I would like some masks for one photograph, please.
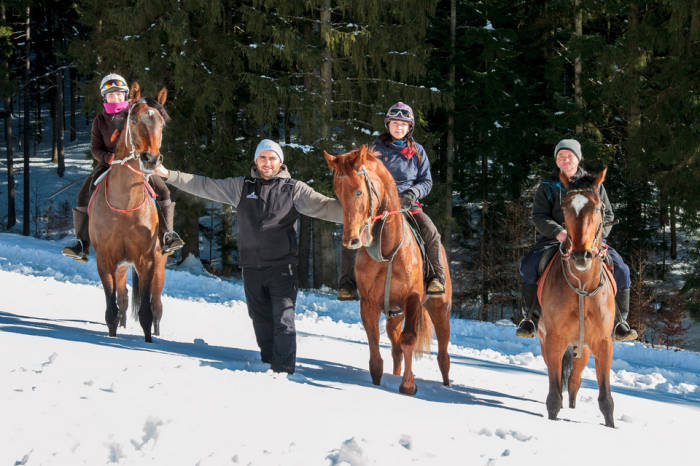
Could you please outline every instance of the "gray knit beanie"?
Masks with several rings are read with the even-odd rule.
[[[259,154],[264,151],[272,151],[276,153],[280,159],[281,163],[284,163],[284,155],[281,146],[276,142],[268,139],[264,139],[259,142],[256,148],[255,152],[254,161],[258,158]]]
[[[575,139],[562,139],[556,146],[554,150],[554,154],[555,160],[557,155],[560,150],[567,149],[573,152],[577,156],[579,163],[582,159],[581,144]]]

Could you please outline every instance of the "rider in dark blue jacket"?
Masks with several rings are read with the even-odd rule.
[[[388,109],[384,121],[387,130],[373,142],[374,150],[379,153],[379,157],[393,177],[401,200],[401,207],[405,209],[420,210],[414,202],[428,195],[432,187],[432,179],[430,171],[430,163],[423,147],[414,140],[412,136],[415,120],[411,107],[399,101]],[[425,244],[426,253],[429,261],[426,294],[433,296],[445,294],[445,278],[444,265],[441,259],[441,237],[428,215],[421,211],[413,214]],[[338,300],[353,300],[358,298],[354,276],[354,265],[357,250],[342,248]]]

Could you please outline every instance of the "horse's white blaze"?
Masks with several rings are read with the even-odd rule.
[[[577,216],[578,216],[581,210],[588,202],[588,198],[585,196],[581,194],[577,194],[571,201],[571,205],[575,211],[576,215]]]

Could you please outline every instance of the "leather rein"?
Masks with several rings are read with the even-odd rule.
[[[142,98],[130,105],[127,115],[126,122],[125,140],[128,149],[130,145],[130,152],[128,156],[122,159],[116,160],[111,160],[109,163],[110,167],[93,183],[96,187],[104,178],[105,184],[104,195],[107,206],[113,211],[120,213],[129,213],[141,209],[145,204],[149,195],[154,198],[158,197],[148,182],[148,180],[154,171],[144,169],[142,161],[136,151],[136,147],[134,143],[131,128],[132,118],[131,113],[133,108],[139,104],[148,102]],[[134,173],[143,178],[143,199],[136,207],[128,209],[120,209],[113,206],[109,202],[107,193],[108,189],[108,174],[115,165],[118,166],[124,166]],[[133,168],[128,162],[134,159],[138,159],[140,170]]]
[[[363,164],[359,170],[355,172],[356,175],[363,176],[368,193],[370,201],[369,211],[360,233],[361,239],[365,234],[369,235],[374,223],[380,220],[379,230],[372,243],[364,247],[369,256],[376,262],[387,262],[387,268],[384,295],[384,307],[383,311],[387,318],[395,317],[402,314],[402,311],[391,311],[389,303],[391,278],[394,258],[403,245],[405,238],[405,227],[403,219],[401,219],[401,237],[399,242],[389,254],[385,257],[382,252],[381,247],[382,232],[385,224],[384,220],[390,216],[407,212],[413,215],[419,213],[422,209],[412,212],[410,208],[391,211],[385,210],[383,213],[375,215],[375,204],[374,198],[376,195],[378,207],[381,205],[381,199],[373,181],[369,176],[367,168]],[[335,173],[334,176],[338,178],[343,178],[346,176]]]

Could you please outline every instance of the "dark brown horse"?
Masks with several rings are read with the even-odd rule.
[[[612,333],[614,322],[614,282],[603,261],[606,248],[602,241],[604,205],[599,195],[599,188],[606,175],[606,169],[595,176],[584,177],[572,184],[564,175],[559,176],[568,193],[562,202],[568,239],[560,248],[543,280],[541,287],[542,314],[538,327],[542,354],[548,369],[549,381],[549,392],[546,403],[550,419],[555,419],[562,406],[562,391],[568,384],[569,408],[575,408],[576,396],[581,384],[581,374],[586,365],[591,351],[594,356],[599,392],[598,402],[607,426],[614,427],[613,411],[614,405],[610,390],[610,371],[613,353]]]
[[[149,187],[144,175],[153,171],[162,161],[160,149],[163,128],[168,117],[163,107],[167,97],[166,88],[161,89],[156,99],[142,98],[138,83],[132,83],[129,98],[131,105],[120,136],[112,165],[91,199],[89,222],[90,239],[96,252],[98,270],[106,298],[106,308],[105,319],[111,336],[115,336],[119,322],[124,326],[128,297],[126,286],[126,274],[129,264],[134,268],[132,304],[134,314],[138,313],[138,317],[144,332],[146,342],[152,342],[151,325],[155,335],[159,335],[159,324],[162,314],[161,294],[164,284],[164,267],[167,258],[162,255],[158,234],[159,218],[155,204],[149,197]]]
[[[383,374],[383,363],[379,348],[379,319],[383,311],[387,314],[386,331],[392,343],[393,375],[401,375],[402,359],[405,366],[400,392],[412,395],[417,391],[412,370],[412,357],[430,351],[433,324],[438,338],[438,363],[445,385],[449,385],[449,356],[447,352],[450,331],[451,285],[449,271],[446,266],[446,292],[444,296],[428,298],[424,291],[423,264],[419,248],[412,236],[403,214],[391,215],[400,211],[399,198],[394,180],[383,164],[363,145],[362,148],[336,157],[325,153],[325,157],[334,176],[333,185],[344,212],[343,246],[353,249],[362,248],[357,257],[355,272],[360,298],[361,316],[370,347],[369,368],[373,384],[379,385]],[[447,263],[444,248],[442,260]],[[378,220],[374,216],[384,216]],[[389,288],[388,299],[385,292]]]

